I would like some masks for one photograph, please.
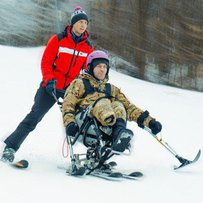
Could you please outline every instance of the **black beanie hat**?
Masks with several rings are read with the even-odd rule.
[[[90,65],[90,67],[88,69],[89,73],[94,76],[93,71],[96,66],[101,63],[103,63],[107,65],[107,71],[106,75],[108,75],[109,71],[109,61],[106,59],[100,58],[96,58],[98,59],[94,59]]]
[[[82,20],[86,20],[88,23],[88,17],[86,13],[84,13],[86,12],[82,10],[82,7],[78,6],[76,7],[75,8],[75,9],[71,16],[71,25],[75,24],[77,21]]]

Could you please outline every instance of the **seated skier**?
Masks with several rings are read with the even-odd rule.
[[[112,141],[111,150],[119,152],[124,152],[129,146],[133,133],[131,130],[126,128],[126,121],[133,121],[137,122],[138,126],[142,128],[146,127],[150,128],[153,134],[155,135],[161,131],[162,127],[161,123],[149,115],[149,111],[144,111],[139,108],[135,105],[131,103],[121,91],[119,88],[112,84],[107,83],[108,79],[109,68],[109,59],[107,54],[102,51],[96,50],[89,55],[87,59],[87,69],[84,73],[79,75],[78,78],[73,81],[67,89],[65,95],[62,107],[63,119],[64,124],[66,131],[67,136],[74,137],[78,131],[79,127],[76,120],[76,115],[79,111],[87,109],[90,105],[92,107],[90,114],[103,126],[107,126],[112,128]]]

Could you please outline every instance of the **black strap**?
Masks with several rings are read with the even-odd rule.
[[[105,93],[105,97],[107,98],[111,98],[111,87],[110,83],[106,83],[105,85],[105,89],[102,89],[94,87],[91,85],[89,80],[84,78],[82,78],[85,89],[85,93],[83,94],[83,98],[87,96],[89,94],[93,94],[95,91],[101,93]]]
[[[64,31],[58,34],[57,35],[58,41],[60,41],[64,38],[67,37],[67,26]]]
[[[87,45],[91,48],[93,47],[92,43],[87,39],[86,41]]]
[[[105,84],[106,96],[110,98],[111,96],[111,87],[110,83],[107,83]]]
[[[84,99],[88,94],[91,94],[95,92],[94,88],[92,86],[89,81],[89,80],[83,78],[83,80],[82,78],[85,89],[85,93],[83,95]]]

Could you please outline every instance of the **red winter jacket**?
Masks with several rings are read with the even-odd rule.
[[[85,31],[81,41],[76,44],[72,38],[71,29],[70,25],[65,31],[61,33],[50,38],[45,49],[41,62],[41,68],[43,79],[42,86],[45,87],[47,82],[51,79],[56,79],[56,89],[65,90],[72,80],[74,80],[80,72],[80,70],[86,68],[85,64],[87,56],[95,49],[93,47],[87,39],[89,34]]]

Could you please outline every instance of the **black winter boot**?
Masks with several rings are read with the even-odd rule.
[[[119,118],[114,126],[113,133],[113,139],[112,150],[120,152],[124,152],[128,147],[131,139],[133,136],[133,132],[131,130],[127,129],[126,128],[126,124],[124,120]]]
[[[13,162],[13,161],[15,157],[15,150],[11,148],[5,147],[5,148],[2,155],[1,160],[5,162]]]

